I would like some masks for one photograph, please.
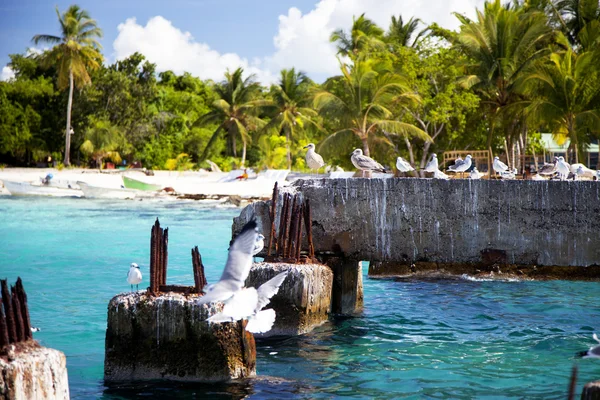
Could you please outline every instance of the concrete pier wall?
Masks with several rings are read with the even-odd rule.
[[[502,264],[573,266],[600,265],[600,182],[592,181],[473,180],[463,179],[442,180],[424,179],[379,178],[367,179],[342,179],[299,180],[280,191],[299,192],[310,201],[312,209],[312,229],[316,253],[338,253],[349,259],[377,261],[451,263],[479,263],[491,257],[493,261]],[[269,234],[268,202],[257,202],[246,207],[234,222],[234,233],[255,214],[265,236]]]

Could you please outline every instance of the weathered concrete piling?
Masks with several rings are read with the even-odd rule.
[[[105,350],[105,362],[104,377],[106,382],[164,379],[177,381],[202,382],[222,381],[255,375],[256,353],[254,337],[246,331],[244,322],[210,325],[205,320],[222,309],[222,305],[199,304],[198,300],[206,283],[201,256],[197,246],[191,250],[194,286],[167,285],[168,229],[161,229],[158,218],[151,231],[150,286],[147,291],[115,296],[109,303]]]
[[[66,359],[63,353],[56,350],[41,347],[32,337],[31,327],[26,294],[21,279],[17,278],[16,286],[12,286],[9,294],[7,280],[0,280],[2,297],[0,309],[0,399],[68,399],[69,395]]]
[[[265,263],[254,264],[245,283],[246,287],[258,287],[281,272],[288,270],[287,278],[279,289],[278,293],[271,298],[270,303],[264,308],[271,308],[275,310],[276,316],[275,322],[271,330],[262,334],[256,334],[260,337],[265,337],[281,335],[299,335],[310,331],[327,320],[331,307],[331,297],[333,281],[333,273],[327,266],[319,264]]]
[[[526,276],[530,270],[534,276],[543,269],[562,278],[585,271],[581,279],[595,279],[599,278],[600,238],[597,233],[600,229],[600,184],[594,181],[542,181],[520,180],[509,181],[454,179],[448,181],[428,179],[345,179],[299,180],[280,190],[279,198],[288,193],[300,195],[312,205],[312,222],[315,251],[318,257],[331,254],[350,260],[380,262],[378,269],[392,275],[395,269],[419,272],[419,266],[451,272],[466,269],[468,274],[484,268],[505,270],[509,266],[520,266],[519,270]],[[236,231],[252,215],[256,215],[260,224],[269,221],[268,202],[256,202],[244,209],[234,224]],[[573,267],[563,274],[564,267]]]

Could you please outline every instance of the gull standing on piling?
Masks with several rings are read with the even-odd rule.
[[[460,159],[460,158],[456,160],[454,165],[451,166],[447,169],[456,172],[460,172],[462,177],[462,173],[465,172],[471,167],[472,163],[472,157],[469,153],[464,160]]]
[[[127,282],[130,283],[131,287],[131,291],[133,292],[133,285],[136,285],[136,290],[138,290],[138,286],[140,282],[141,284],[142,278],[142,274],[137,263],[131,263],[127,276]]]
[[[565,161],[563,156],[559,156],[557,164],[557,168],[558,174],[561,180],[565,180],[568,176],[571,171],[570,170],[570,165]]]
[[[497,156],[495,158],[494,156],[493,166],[493,170],[498,174],[502,174],[500,173],[505,172],[508,170],[508,166],[501,161],[500,160],[498,156]]]
[[[318,170],[322,167],[326,165],[321,155],[315,152],[315,146],[312,142],[307,145],[303,147],[308,149],[305,155],[306,164],[311,170],[315,170],[318,175]]]
[[[438,170],[439,170],[438,160],[437,158],[437,154],[434,153],[432,156],[431,160],[428,162],[424,170],[426,172],[433,173]]]
[[[471,171],[469,177],[470,179],[475,180],[480,179],[482,174],[480,173],[476,167],[474,167]]]
[[[539,168],[538,173],[540,175],[547,176],[554,175],[557,171],[557,167],[558,157],[554,157],[554,162],[552,163],[546,163],[542,166]]]
[[[233,241],[229,249],[227,261],[220,279],[216,284],[209,285],[204,296],[199,299],[199,304],[203,304],[216,301],[222,301],[226,302],[231,299],[233,295],[242,290],[252,264],[252,253],[255,247],[258,235],[257,224],[254,219],[245,225],[239,235]],[[255,288],[249,288],[254,290],[256,292]],[[253,296],[249,294],[250,299]]]
[[[600,358],[600,340],[596,334],[595,332],[593,335],[593,339],[599,343],[599,345],[593,346],[589,349],[585,351],[578,352],[577,355],[578,356],[582,358]]]
[[[406,172],[410,172],[415,170],[408,161],[399,156],[398,158],[397,156],[396,166],[399,172],[406,173]]]
[[[386,171],[384,167],[380,164],[371,158],[367,156],[363,155],[362,149],[355,149],[351,154],[351,159],[352,163],[355,167],[363,172],[363,178],[365,171],[373,171],[385,173]]]

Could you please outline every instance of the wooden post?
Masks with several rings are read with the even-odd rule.
[[[192,256],[193,272],[195,284],[195,292],[200,294],[207,283],[206,278],[204,272],[204,267],[202,263],[202,259],[197,246],[192,249]]]
[[[20,277],[18,277],[16,283],[16,288],[21,308],[21,314],[23,318],[24,327],[25,333],[25,338],[30,340],[33,336],[32,337],[30,318],[27,302],[27,296],[23,286],[22,281]]]
[[[165,228],[163,236],[161,241],[162,249],[161,254],[162,252],[162,270],[161,285],[166,285],[167,277],[168,255],[168,228]]]
[[[7,280],[0,280],[1,285],[2,301],[4,308],[9,339],[9,343],[13,343],[17,341],[16,323],[14,319],[14,313],[11,300],[11,297],[8,289]]]
[[[270,212],[270,218],[271,222],[269,238],[267,253],[267,257],[271,255],[273,244],[277,247],[276,234],[275,231],[275,224],[276,208],[278,196],[278,184],[279,183],[275,182],[273,190],[272,200]],[[276,247],[275,252],[277,253],[277,248]]]

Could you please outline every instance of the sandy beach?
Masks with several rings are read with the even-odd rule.
[[[251,174],[247,180],[235,180],[231,173],[223,172],[193,171],[153,171],[154,175],[148,176],[141,170],[127,170],[123,171],[113,170],[99,170],[75,168],[59,170],[52,168],[5,168],[0,171],[0,181],[28,182],[37,184],[43,178],[49,174],[53,174],[53,180],[67,181],[72,182],[82,181],[91,185],[109,188],[120,188],[123,184],[122,176],[124,175],[147,183],[159,185],[164,188],[169,187],[174,189],[177,194],[183,195],[230,196],[235,195],[244,198],[259,198],[270,197],[276,180],[261,174]],[[3,184],[0,194],[9,195]],[[289,182],[279,179],[279,184],[288,184]]]

